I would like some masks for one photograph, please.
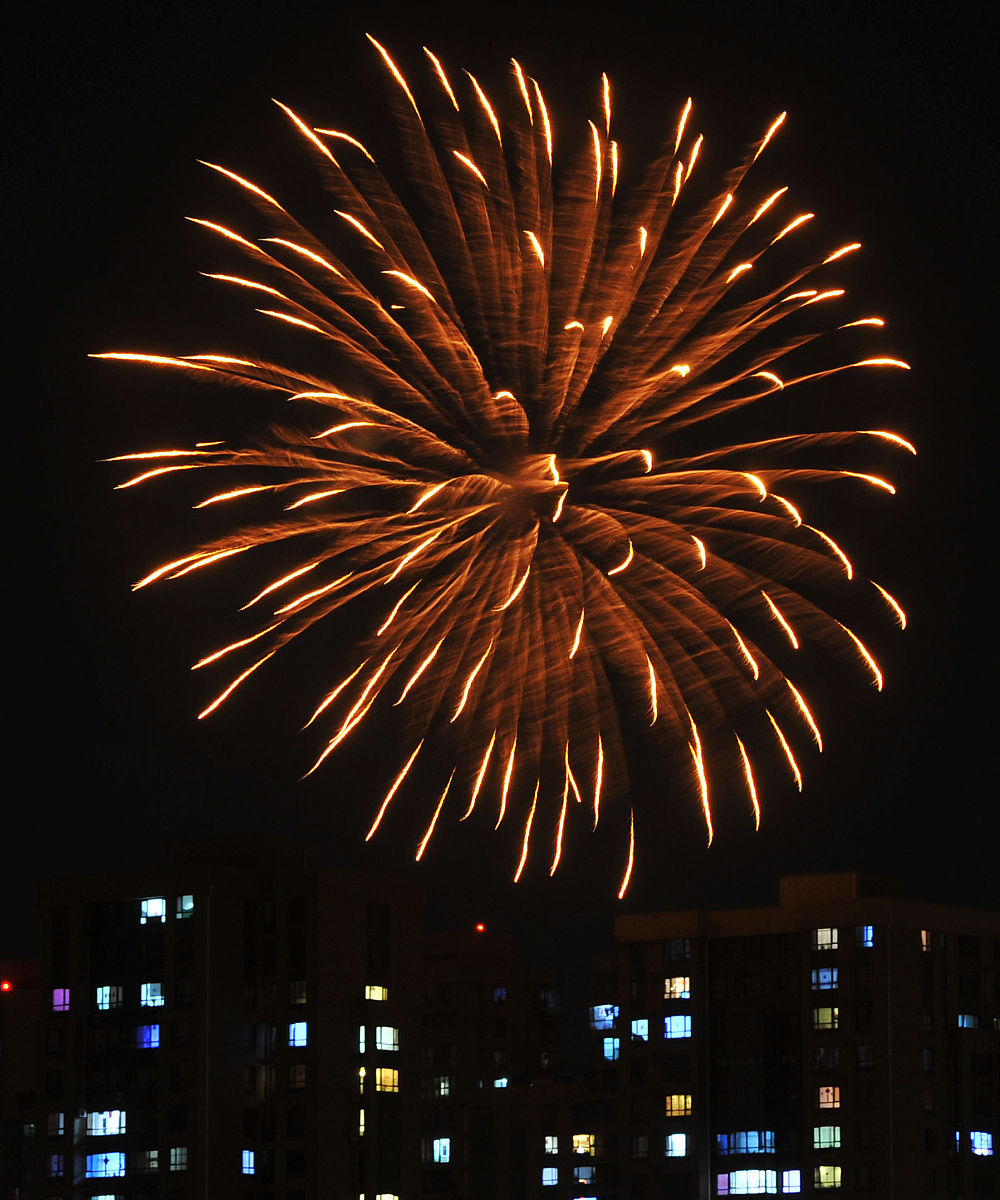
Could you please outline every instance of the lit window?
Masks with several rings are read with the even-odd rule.
[[[64,1174],[64,1156],[61,1154],[52,1154],[48,1156],[48,1178],[62,1178]]]
[[[107,1136],[125,1133],[126,1123],[126,1113],[122,1110],[109,1110],[101,1112],[91,1112],[87,1114],[86,1132],[88,1136]]]
[[[813,930],[811,940],[813,950],[836,950],[838,947],[838,929],[834,927],[821,927]]]
[[[606,1036],[603,1040],[603,1056],[605,1060],[611,1061],[615,1061],[619,1058],[620,1050],[620,1041],[618,1037],[610,1036]]]
[[[692,1098],[690,1094],[675,1094],[666,1096],[665,1109],[666,1116],[685,1116],[690,1115],[691,1111]]]
[[[684,1157],[687,1153],[687,1135],[684,1133],[670,1133],[666,1135],[665,1152],[667,1157]]]
[[[160,1044],[160,1024],[151,1024],[138,1026],[136,1032],[136,1047],[142,1049],[158,1048]]]
[[[145,924],[151,922],[165,922],[165,900],[162,896],[140,900],[140,924]]]
[[[547,1135],[544,1139],[544,1149],[543,1151],[545,1155],[554,1155],[558,1154],[558,1135]]]
[[[817,1108],[840,1108],[840,1088],[836,1085],[832,1086],[820,1086],[817,1090]]]
[[[96,1003],[98,1010],[105,1011],[121,1007],[123,1000],[123,988],[119,986],[104,986],[96,988]]]
[[[432,1151],[433,1162],[438,1163],[449,1163],[451,1155],[450,1137],[433,1138]]]
[[[125,1156],[123,1152],[111,1152],[102,1154],[86,1155],[86,1178],[102,1178],[119,1177],[125,1175]]]
[[[633,1040],[644,1041],[648,1041],[648,1019],[647,1018],[636,1019],[631,1022],[631,1035]]]
[[[134,1153],[131,1160],[130,1169],[144,1174],[154,1174],[158,1172],[159,1156],[158,1150],[139,1151]]]
[[[154,982],[140,984],[140,1005],[146,1007],[159,1007],[164,1005],[164,999],[162,983]]]
[[[398,1078],[398,1071],[394,1068],[377,1067],[376,1070],[376,1090],[379,1091],[396,1093],[399,1089]]]
[[[811,982],[812,990],[830,990],[838,988],[838,968],[834,967],[827,967],[825,968],[814,968],[811,972]]]
[[[306,1047],[308,1043],[308,1033],[307,1022],[303,1021],[289,1023],[288,1031],[288,1045],[291,1047]]]
[[[840,1188],[842,1171],[840,1165],[821,1165],[814,1168],[814,1188],[819,1189],[831,1189]]]
[[[389,1026],[376,1026],[376,1049],[384,1051],[398,1051],[398,1028]]]
[[[505,1088],[508,1086],[509,1080],[507,1076],[495,1077],[493,1083],[493,1088]]]
[[[170,1171],[177,1172],[186,1171],[188,1164],[188,1151],[186,1146],[179,1147],[171,1147],[169,1151],[169,1167]]]
[[[70,988],[55,988],[52,992],[52,1010],[58,1012],[69,1011],[70,1007]]]
[[[991,1132],[974,1130],[970,1132],[970,1138],[972,1153],[979,1156],[992,1156],[994,1152],[993,1149],[993,1136]]]
[[[255,1152],[252,1150],[242,1150],[242,1174],[247,1175],[255,1175]]]
[[[375,985],[366,985],[365,990],[365,998],[369,1000],[384,1001],[388,1001],[388,988],[383,986]]]
[[[856,927],[856,945],[861,948],[870,948],[874,946],[874,926],[870,925],[862,925]]]
[[[770,1130],[747,1130],[717,1135],[717,1150],[720,1155],[743,1154],[774,1153],[775,1149],[775,1132]]]
[[[501,1003],[506,1002],[508,994],[508,989],[502,985],[494,988],[493,998],[495,1003]]]
[[[579,1155],[594,1155],[596,1152],[596,1135],[591,1133],[572,1134],[572,1145],[573,1153]]]
[[[589,1166],[576,1166],[573,1170],[575,1181],[589,1183],[593,1182],[594,1174],[594,1167]],[[583,1200],[583,1198],[577,1198],[577,1200]]]
[[[542,1170],[542,1186],[556,1186],[558,1183],[558,1168],[554,1167],[544,1167]]]
[[[47,1133],[49,1137],[62,1136],[65,1130],[65,1115],[61,1112],[54,1112],[47,1115]]]
[[[677,976],[675,977],[667,977],[664,981],[664,999],[690,999],[690,977],[686,976]]]
[[[363,1055],[366,1051],[366,1025],[359,1025],[358,1045],[359,1053]]]
[[[926,929],[921,929],[921,948],[923,952],[930,952],[931,948],[931,936],[930,931]]]
[[[591,1006],[590,1011],[590,1028],[595,1029],[612,1029],[619,1014],[619,1006],[610,1004]]]
[[[836,1007],[821,1007],[813,1009],[812,1014],[813,1028],[818,1030],[823,1029],[825,1030],[838,1028],[839,1020],[839,1009]]]
[[[691,1038],[691,1016],[687,1014],[668,1015],[664,1020],[664,1037],[669,1039],[678,1038]]]
[[[979,1028],[979,1020],[978,1015],[966,1013],[959,1013],[957,1019],[958,1028]]]
[[[829,1125],[827,1126],[814,1126],[813,1131],[813,1149],[836,1149],[841,1147],[841,1129],[839,1125]]]
[[[365,1132],[365,1109],[360,1107],[358,1117],[358,1132],[359,1136],[364,1136]]]
[[[359,1094],[363,1095],[366,1077],[366,1068],[363,1066],[358,1069],[359,1090]]]
[[[787,1170],[782,1172],[782,1194],[792,1194],[801,1193],[801,1171],[796,1169],[794,1170]]]
[[[191,894],[177,896],[176,903],[176,919],[182,919],[189,918],[193,915],[194,909],[194,896]]]
[[[451,1076],[431,1077],[431,1091],[433,1096],[438,1097],[446,1097],[450,1096],[451,1090]]]
[[[770,1194],[777,1194],[777,1172],[772,1170],[748,1169],[717,1175],[717,1194],[721,1196]]]

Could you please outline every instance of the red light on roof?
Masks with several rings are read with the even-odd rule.
[[[475,931],[478,933],[483,933],[487,930],[485,924],[481,922],[477,922],[475,926]]]
[[[9,992],[13,990],[13,983],[8,979],[3,979],[0,983],[0,992]]]

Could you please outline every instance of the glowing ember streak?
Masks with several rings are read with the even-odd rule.
[[[407,511],[409,515],[415,512],[426,502],[443,489],[449,481],[447,480],[439,484],[435,485],[424,491],[415,503]]]
[[[466,71],[465,73],[471,82],[475,90],[480,103],[484,110],[496,136],[499,145],[502,147],[502,139],[500,127],[496,115],[485,94],[474,76],[470,72]]]
[[[301,498],[286,506],[285,511],[290,511],[305,505],[319,501],[334,495],[342,494],[344,489],[329,489],[318,492],[309,494]]]
[[[256,195],[280,211],[286,212],[279,202],[256,185],[234,172],[219,165],[198,159],[200,163],[236,182],[240,186]]]
[[[553,146],[551,126],[547,110],[542,93],[537,83],[533,80],[533,84],[536,98],[542,119],[543,129],[546,144],[547,160],[551,167],[552,162]]]
[[[382,274],[398,278],[406,284],[420,292],[433,302],[437,303],[430,291],[421,283],[411,276],[403,272],[395,270],[386,270]]]
[[[319,565],[320,561],[316,560],[293,571],[268,585],[254,596],[240,611],[248,609],[266,596],[292,580],[314,569]]]
[[[618,899],[621,900],[625,895],[629,885],[634,864],[635,841],[634,824],[634,810],[630,809],[629,850],[626,868],[624,875],[618,894]]]
[[[463,821],[470,816],[473,810],[485,776],[496,740],[496,731],[495,729],[485,752],[472,790],[468,807],[462,818]]]
[[[753,157],[753,161],[756,161],[787,117],[787,113],[783,111],[774,121],[767,131],[759,147]]]
[[[365,421],[355,421],[335,425],[311,436],[314,440],[330,436],[354,428],[370,426],[374,423]]]
[[[759,830],[760,822],[760,807],[750,761],[743,743],[737,735],[736,739],[739,748],[744,768],[745,777],[755,817],[755,828]]]
[[[561,859],[563,836],[567,806],[569,786],[567,774],[564,784],[561,808],[557,828],[555,847],[553,858],[549,871],[550,878],[555,872]]]
[[[168,474],[194,469],[200,469],[208,464],[198,463],[188,463],[154,468],[115,486],[115,490],[123,490],[139,484],[149,479]]]
[[[287,314],[272,310],[257,309],[260,313],[288,323],[294,325],[311,330],[319,334],[326,336],[327,331],[316,325],[301,318],[297,318]]]
[[[629,566],[633,559],[634,553],[634,549],[631,540],[629,540],[628,552],[624,561],[618,566],[606,572],[609,576],[621,573]]]
[[[391,786],[383,802],[373,823],[365,837],[365,842],[369,841],[376,831],[390,802],[403,782],[409,770],[416,758],[423,744],[422,738]]]
[[[439,651],[444,640],[442,637],[437,643],[431,651],[419,666],[405,686],[396,703],[397,705],[402,703],[412,688],[431,664]]]
[[[459,704],[454,713],[451,719],[452,724],[460,716],[465,707],[472,687],[477,676],[488,658],[493,646],[492,639],[490,644],[470,674],[465,684]]]
[[[658,716],[658,706],[657,683],[656,676],[652,663],[647,654],[646,658],[648,670],[648,681],[651,711],[652,715],[651,725],[656,723]]]
[[[772,613],[784,630],[788,638],[794,649],[799,649],[799,643],[790,625],[766,591],[761,588],[761,593]]]
[[[757,475],[747,472],[742,472],[743,476],[751,483],[758,492],[761,502],[766,499],[768,494],[766,487],[761,479]]]
[[[390,582],[398,576],[402,570],[439,537],[445,531],[439,530],[425,539],[416,547],[404,556],[385,582]]]
[[[198,366],[184,359],[174,357],[125,352],[107,352],[103,353],[88,354],[90,358],[123,361],[131,361],[154,365],[182,367],[193,370],[211,370],[211,368]]]
[[[208,498],[193,506],[194,509],[200,509],[218,503],[260,492],[273,490],[273,485],[256,485],[217,494]]]
[[[415,857],[415,861],[420,861],[423,855],[427,845],[432,835],[455,774],[454,768],[439,799],[430,823],[418,847]]]
[[[569,491],[564,491],[558,498],[555,510],[552,518],[553,524],[559,521]]]
[[[851,563],[837,543],[825,533],[817,528],[806,524],[805,528],[809,529],[824,541],[843,564],[845,568],[846,577],[850,580],[853,579],[853,568]]]
[[[417,117],[422,121],[418,108],[406,81],[385,49],[369,34],[365,35],[376,49],[383,59],[390,72],[396,80],[406,95]]]
[[[594,793],[594,826],[595,830],[599,820],[602,789],[603,782],[604,760],[603,741],[599,734],[597,743],[598,749],[597,760],[595,772]]]
[[[606,132],[610,135],[611,107],[610,83],[607,74],[603,72],[602,77],[603,104],[605,119],[605,124]]]
[[[381,250],[385,250],[384,246],[359,219],[346,212],[339,210],[335,210],[336,214],[355,228],[367,239]]]
[[[594,164],[595,178],[594,197],[595,203],[599,202],[602,173],[602,152],[599,132],[592,121],[589,124],[592,134],[592,139],[594,155]]]
[[[777,190],[760,205],[748,224],[750,227],[754,224],[776,203],[778,199],[788,191],[787,186]]]
[[[738,644],[740,650],[745,660],[751,669],[755,681],[759,681],[760,675],[758,664],[751,654],[744,641],[735,627],[727,621],[732,632]]]
[[[914,445],[898,435],[890,432],[877,430],[868,430],[863,432],[870,436],[876,437],[894,443],[914,455],[918,454]]]
[[[582,634],[584,622],[584,609],[581,608],[580,616],[576,628],[572,645],[568,656],[569,660],[574,659],[578,651]]]
[[[276,289],[251,280],[240,277],[222,274],[203,273],[205,277],[219,281],[227,282],[250,289],[260,291],[286,301],[288,297]]]
[[[784,735],[773,715],[769,710],[764,709],[773,727],[793,773],[796,783],[797,788],[801,793],[802,789],[802,777],[795,759]]]
[[[786,510],[792,518],[796,525],[801,527],[803,523],[802,517],[796,507],[783,497],[775,493],[771,493],[771,498],[781,504]]]
[[[575,320],[568,323],[564,326],[564,330],[568,331],[572,329],[584,330],[583,324]]]
[[[867,474],[847,471],[843,471],[839,473],[845,477],[861,479],[894,495],[896,491],[894,486],[881,478]]]
[[[505,610],[511,606],[519,596],[527,581],[531,569],[530,565],[525,570],[519,581],[503,604],[494,609],[495,612],[500,612]]]
[[[576,804],[582,804],[582,796],[571,767],[569,759],[569,744],[567,740],[564,753],[564,765],[566,778],[573,793]]]
[[[883,319],[876,317],[870,317],[856,320],[839,326],[840,329],[852,328],[859,326],[869,326],[884,327],[885,323]]]
[[[195,670],[214,662],[230,652],[253,642],[275,629],[278,625],[271,625],[255,634],[227,646],[207,656],[194,664],[191,669]]]
[[[198,714],[199,720],[211,714],[216,709],[254,672],[278,651],[272,650],[239,675],[214,701]]]
[[[809,726],[820,752],[823,750],[823,742],[820,732],[810,711],[804,699],[801,694],[790,681],[786,679],[785,682],[792,694],[799,709]]]
[[[343,273],[320,255],[315,252],[288,240],[280,238],[269,238],[263,240],[284,246],[299,255],[321,266],[339,278],[343,278]],[[297,397],[289,397],[293,399]]]
[[[359,150],[370,162],[375,163],[375,159],[361,142],[352,136],[344,132],[330,129],[316,129],[315,132],[324,136],[330,137],[345,141]]]
[[[303,728],[306,728],[313,723],[318,716],[329,707],[340,694],[364,668],[370,660],[366,659],[334,689],[327,695],[313,713]]]
[[[524,102],[529,121],[533,126],[533,112],[530,97],[523,72],[521,67],[515,58],[511,60],[518,86]]]
[[[738,277],[746,272],[752,270],[753,264],[748,262],[746,262],[737,266],[731,271],[726,280],[727,284],[732,282]]]
[[[406,600],[416,589],[419,585],[419,581],[411,586],[402,596],[393,607],[384,623],[379,628],[376,632],[376,636],[380,637],[391,624],[402,606]]]
[[[907,622],[905,612],[893,596],[878,584],[873,581],[872,585],[883,597],[896,615],[901,629],[905,629]]]
[[[684,177],[684,183],[690,177],[700,152],[704,140],[702,135],[699,135],[694,144],[691,151],[691,156],[686,169]]]
[[[450,100],[456,112],[460,111],[459,105],[442,65],[437,57],[426,46],[422,49],[432,63],[436,73]]]
[[[535,233],[529,230],[524,230],[525,235],[527,236],[538,259],[543,268],[545,265],[545,258],[543,250],[539,241]]]
[[[698,550],[701,569],[704,570],[707,564],[707,554],[704,542],[699,538],[693,535],[691,536]]]
[[[815,214],[811,213],[807,213],[799,216],[781,230],[772,240],[772,245],[783,239],[784,237],[803,224],[814,218]]]
[[[721,219],[733,202],[734,196],[729,192],[723,200],[712,221],[713,228]]]
[[[618,143],[612,140],[610,144],[611,164],[611,193],[613,197],[616,194],[618,181],[618,171],[619,167],[618,160]]]
[[[861,243],[854,242],[845,246],[832,253],[823,260],[823,265],[826,265],[840,258],[861,248]]]
[[[500,801],[499,814],[495,828],[498,828],[505,814],[511,779],[514,765],[517,742],[516,735],[513,740],[507,764],[504,775]]]
[[[274,615],[283,615],[296,610],[309,603],[320,596],[326,595],[340,587],[352,577],[351,573],[347,573],[328,584],[303,594],[275,610]]]
[[[692,98],[689,97],[687,100],[679,120],[675,138],[674,149],[674,154],[679,149],[683,134],[693,103]]]
[[[853,642],[870,669],[878,691],[883,689],[883,676],[874,658],[856,635],[845,626],[838,622],[837,623]]]
[[[519,881],[527,859],[531,830],[536,810],[538,794],[540,783],[536,781],[532,803],[526,819],[522,845],[521,856],[513,879],[515,883]]]
[[[648,231],[644,226],[640,226],[639,232],[640,236],[640,248],[639,252],[641,257],[645,255],[648,238]]]
[[[452,153],[466,168],[472,172],[488,190],[489,186],[485,177],[477,166],[470,158],[454,149]]]
[[[693,743],[689,744],[699,783],[700,797],[703,815],[706,824],[708,845],[711,845],[714,838],[714,830],[712,820],[707,777],[704,764],[702,747],[697,728],[691,719],[691,727]]]

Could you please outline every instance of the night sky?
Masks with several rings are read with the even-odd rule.
[[[462,4],[384,5],[212,3],[82,7],[55,23],[40,7],[10,39],[19,59],[7,247],[14,250],[14,383],[5,393],[18,483],[9,525],[28,532],[25,566],[10,570],[8,636],[16,666],[10,792],[4,819],[0,955],[37,951],[36,887],[44,875],[159,863],[167,839],[255,830],[311,837],[329,861],[420,874],[438,925],[466,926],[480,919],[530,935],[542,952],[577,937],[602,936],[614,911],[773,901],[780,872],[866,868],[904,875],[912,896],[998,908],[991,568],[996,550],[986,413],[995,406],[996,381],[985,365],[996,168],[986,98],[994,82],[971,5],[949,5],[935,23],[924,5],[683,3],[607,5],[603,13]],[[500,94],[511,54],[546,88],[559,144],[575,143],[598,108],[600,71],[610,74],[623,153],[637,160],[653,152],[689,94],[707,141],[701,171],[715,179],[783,108],[791,114],[764,168],[764,182],[791,185],[795,211],[816,211],[830,247],[856,239],[866,246],[846,274],[855,316],[875,312],[889,321],[878,347],[911,362],[911,373],[854,373],[803,414],[801,428],[892,428],[918,444],[919,457],[881,455],[879,465],[898,485],[897,497],[867,491],[838,512],[809,509],[908,610],[911,628],[901,634],[888,619],[870,643],[888,679],[879,697],[862,669],[838,663],[811,693],[828,745],[822,757],[803,750],[804,794],[774,771],[761,780],[765,816],[756,835],[744,806],[720,794],[715,846],[706,850],[695,798],[672,782],[669,763],[647,779],[654,807],[625,906],[613,901],[625,851],[619,829],[575,835],[554,881],[538,859],[530,880],[511,885],[519,823],[507,838],[446,820],[420,868],[410,862],[427,814],[403,806],[371,844],[361,843],[379,795],[369,790],[373,770],[384,771],[385,741],[361,736],[332,767],[298,783],[320,742],[296,731],[320,687],[296,659],[252,683],[213,721],[194,720],[216,684],[188,673],[189,663],[227,640],[230,601],[207,574],[190,587],[129,592],[133,580],[197,541],[196,523],[169,485],[115,493],[120,472],[98,460],[128,451],[225,435],[261,412],[237,392],[91,360],[87,352],[119,348],[171,353],[247,349],[256,328],[247,307],[196,273],[232,268],[235,260],[182,218],[196,215],[240,224],[242,205],[195,160],[223,162],[282,197],[310,195],[310,174],[270,96],[308,117],[377,142],[388,137],[384,79],[365,30],[412,68],[426,42],[455,74],[463,66]]]

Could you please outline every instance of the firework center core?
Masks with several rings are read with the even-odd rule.
[[[554,453],[524,455],[510,465],[510,469],[502,477],[504,483],[512,490],[514,502],[523,505],[539,516],[554,520],[558,518],[568,487],[568,482],[560,477],[559,466]]]

